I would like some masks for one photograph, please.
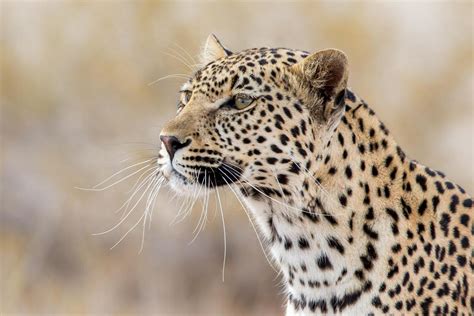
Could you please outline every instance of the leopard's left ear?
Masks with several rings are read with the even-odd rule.
[[[292,66],[292,71],[296,76],[296,85],[302,94],[311,113],[314,114],[315,118],[333,122],[342,116],[344,108],[345,91],[346,91],[348,76],[348,61],[346,55],[341,51],[334,49],[326,49],[310,55],[300,62]]]
[[[219,40],[214,34],[210,34],[207,39],[201,54],[200,61],[203,66],[211,62],[224,57],[228,56],[232,54],[232,52],[223,46]]]

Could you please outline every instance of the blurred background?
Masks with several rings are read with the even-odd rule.
[[[473,194],[473,3],[468,1],[444,2],[325,2],[319,3],[251,2],[67,1],[5,1],[1,3],[0,53],[1,113],[0,314],[103,314],[274,315],[283,313],[284,298],[277,275],[267,263],[245,213],[231,194],[222,192],[227,233],[227,262],[222,283],[223,237],[220,213],[215,214],[215,198],[210,201],[210,223],[192,244],[193,230],[199,218],[201,205],[197,203],[192,214],[178,224],[170,225],[182,203],[165,190],[160,191],[150,228],[146,230],[143,250],[139,253],[143,227],[139,224],[118,246],[109,250],[139,219],[145,206],[140,207],[116,230],[100,236],[91,235],[110,228],[121,219],[115,211],[128,198],[136,177],[101,192],[81,191],[74,187],[91,187],[119,170],[156,154],[160,126],[174,115],[177,91],[183,79],[172,78],[150,85],[155,79],[172,74],[190,74],[190,69],[178,60],[197,56],[208,34],[213,32],[232,50],[263,46],[299,48],[311,51],[334,47],[346,52],[350,60],[350,86],[374,108],[410,156],[442,172]]]

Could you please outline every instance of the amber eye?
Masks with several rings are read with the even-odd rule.
[[[244,109],[252,104],[254,100],[255,99],[247,95],[241,94],[240,94],[234,97],[234,105],[236,109],[240,110]]]

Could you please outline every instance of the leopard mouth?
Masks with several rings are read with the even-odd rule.
[[[166,171],[162,170],[163,176],[169,181],[181,185],[192,185],[197,184],[209,188],[214,188],[227,185],[230,185],[240,180],[243,172],[241,168],[235,165],[223,162],[219,166],[215,167],[203,166],[196,166],[192,168],[194,172],[187,176],[179,171],[173,165],[169,165]]]
[[[213,188],[221,186],[229,185],[239,181],[242,175],[242,169],[239,167],[231,164],[223,163],[217,167],[209,167],[199,168],[199,172],[195,181],[202,185],[209,188]]]

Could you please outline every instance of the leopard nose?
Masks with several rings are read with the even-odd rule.
[[[168,136],[162,135],[161,134],[160,139],[163,143],[170,157],[170,161],[171,159],[172,161],[175,154],[178,150],[187,146],[191,143],[191,139],[188,138],[185,142],[181,142],[177,137],[173,136]]]

